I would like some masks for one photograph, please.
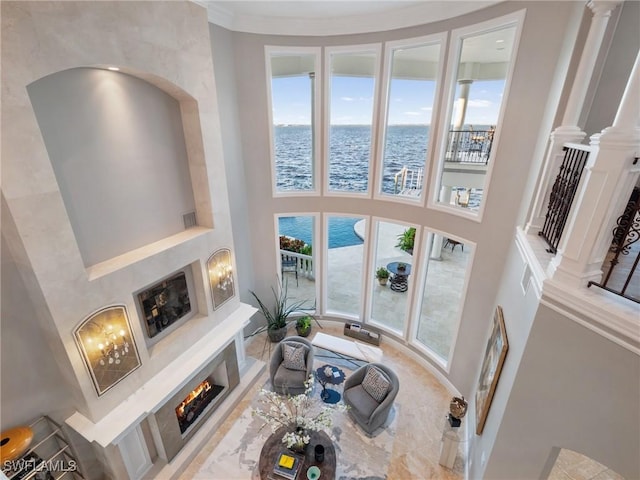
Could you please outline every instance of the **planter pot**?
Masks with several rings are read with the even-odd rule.
[[[296,330],[298,335],[302,337],[306,337],[310,334],[311,330],[311,326],[310,326],[306,328],[301,328],[297,326],[296,325]]]
[[[380,285],[382,286],[386,286],[387,284],[388,278],[379,278],[378,280]]]
[[[266,332],[268,332],[268,336],[271,341],[271,342],[275,343],[279,342],[285,338],[287,333],[287,328],[286,326],[279,329],[272,330],[270,329]]]

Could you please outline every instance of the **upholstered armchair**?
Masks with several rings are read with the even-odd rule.
[[[349,406],[349,413],[356,422],[368,435],[373,435],[375,431],[382,427],[387,419],[399,390],[399,380],[396,374],[389,368],[379,363],[371,363],[360,368],[347,378],[344,384],[344,403]]]
[[[277,393],[284,394],[297,395],[305,392],[305,383],[313,372],[314,351],[310,341],[302,337],[296,336],[292,336],[284,339],[276,346],[272,354],[269,367],[270,377],[273,389]]]

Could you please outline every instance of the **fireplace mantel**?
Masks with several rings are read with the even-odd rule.
[[[65,422],[90,442],[95,442],[104,448],[116,444],[133,430],[148,416],[159,408],[181,388],[194,375],[206,364],[210,361],[241,333],[257,309],[249,305],[242,304],[222,322],[151,379],[103,418],[94,423],[79,412],[75,412]]]

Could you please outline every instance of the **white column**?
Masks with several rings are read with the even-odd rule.
[[[442,260],[441,254],[443,243],[443,238],[441,235],[433,234],[433,240],[430,255],[430,259],[437,260]],[[446,185],[442,185],[440,189],[439,197],[438,201],[445,204],[449,205],[451,199],[452,187]]]
[[[466,79],[468,80],[459,80],[458,82],[460,86],[460,93],[457,102],[455,118],[453,124],[453,130],[461,130],[464,124],[466,113],[468,101],[470,86],[474,80]]]
[[[539,188],[530,219],[526,227],[526,233],[536,233],[541,230],[544,222],[544,213],[548,205],[550,193],[564,156],[562,148],[565,143],[581,143],[586,135],[578,125],[588,88],[592,78],[595,65],[601,46],[611,12],[622,1],[618,0],[612,1],[592,0],[586,5],[592,10],[593,15],[590,27],[566,106],[561,126],[555,129],[551,135]]]
[[[612,231],[617,219],[622,213],[640,173],[640,162],[636,159],[640,153],[640,53],[635,63],[613,125],[591,137],[592,152],[589,157],[583,176],[583,180],[574,200],[557,254],[549,265],[548,274],[554,279],[574,287],[586,286],[589,281],[599,281],[602,275],[601,266],[612,239]]]

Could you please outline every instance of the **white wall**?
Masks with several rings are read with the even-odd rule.
[[[196,211],[191,183],[179,102],[153,85],[132,76],[101,69],[77,68],[56,73],[36,81],[27,88],[84,263],[89,266],[165,238],[184,230],[182,214]]]
[[[533,283],[525,284],[526,290],[522,287],[522,281],[527,262],[523,253],[514,241],[509,249],[505,271],[500,283],[500,290],[495,303],[503,308],[508,345],[507,353],[482,434],[476,435],[476,424],[478,413],[475,409],[475,397],[470,398],[467,430],[468,438],[468,460],[469,478],[482,478],[487,460],[491,458],[493,445],[499,432],[500,425],[513,383],[519,372],[519,366],[539,303],[539,293]],[[476,384],[479,377],[482,360],[474,367],[470,367],[475,374]],[[482,338],[485,347],[489,333],[488,329]],[[515,478],[530,478],[523,476],[516,476]]]
[[[557,452],[552,447],[568,448],[585,455],[612,469],[627,479],[640,478],[640,369],[640,356],[588,329],[546,305],[541,305],[535,317],[531,331],[497,435],[497,439],[486,468],[484,479],[545,478]]]
[[[238,292],[242,301],[251,303],[251,297],[248,290],[254,288],[253,256],[251,252],[251,246],[252,230],[247,213],[248,209],[246,181],[243,158],[241,139],[243,129],[239,122],[235,67],[235,52],[232,32],[216,25],[209,23],[215,77],[218,90],[223,93],[219,98],[222,137],[228,189],[232,229],[236,251],[242,253],[236,256],[236,270],[238,278]],[[246,331],[251,331],[250,326]]]
[[[27,285],[30,294],[43,300],[35,305],[42,328],[59,338],[56,361],[67,366],[63,373],[80,394],[73,406],[93,421],[99,420],[203,336],[225,320],[240,304],[237,296],[214,312],[207,280],[206,261],[216,249],[233,246],[217,99],[206,10],[193,2],[109,2],[2,2],[2,117],[2,194],[14,225],[10,245],[16,264],[28,270],[34,284]],[[51,162],[27,92],[27,86],[49,74],[79,67],[97,67],[116,64],[125,72],[154,84],[179,101],[191,182],[200,228],[189,230],[110,262],[107,269],[87,269],[84,264]],[[90,313],[111,304],[125,304],[143,364],[103,396],[98,397],[73,338],[73,329]],[[183,267],[194,264],[198,315],[149,349],[145,348],[143,323],[138,317],[133,293]],[[153,215],[156,209],[149,208],[144,214]],[[3,384],[14,380],[3,376]],[[3,215],[3,235],[7,217]]]

